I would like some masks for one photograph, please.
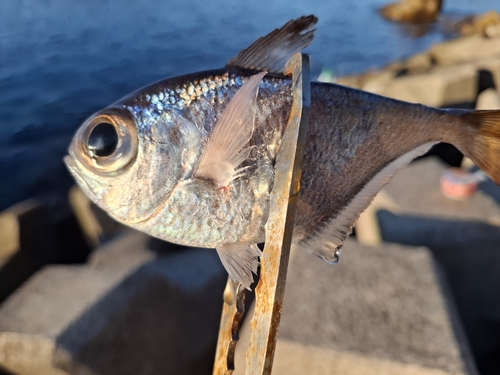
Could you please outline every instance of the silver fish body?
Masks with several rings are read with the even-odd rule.
[[[249,143],[253,148],[249,157],[244,163],[248,168],[224,190],[216,189],[210,181],[196,180],[190,178],[217,120],[230,100],[251,74],[244,75],[220,70],[204,74],[160,82],[128,97],[105,110],[131,117],[136,125],[139,151],[129,170],[123,171],[124,178],[115,175],[108,180],[99,176],[89,185],[90,197],[116,219],[152,235],[169,241],[194,246],[211,247],[228,242],[262,242],[264,234],[263,226],[267,220],[268,202],[274,176],[273,166],[291,105],[290,80],[281,78],[264,78],[260,85],[254,133]],[[70,150],[71,159],[66,159],[73,173],[83,170],[72,164],[79,157]]]
[[[259,251],[254,244],[264,241],[269,208],[269,196],[274,180],[274,163],[288,119],[292,103],[291,80],[280,74],[266,74],[240,67],[227,67],[221,70],[204,72],[165,80],[142,89],[93,116],[83,124],[74,139],[65,161],[74,177],[92,200],[119,221],[161,239],[190,246],[216,247],[232,278],[249,287]],[[500,171],[495,163],[485,162],[482,150],[495,153],[500,147],[495,139],[500,123],[498,111],[485,115],[463,110],[440,110],[394,100],[333,84],[311,83],[311,111],[294,232],[294,242],[327,261],[337,261],[337,252],[361,213],[394,173],[414,158],[428,150],[434,143],[443,141],[454,144],[497,179]],[[226,123],[228,119],[242,122],[251,131],[247,137],[237,134],[239,126],[228,124],[224,138],[231,138],[231,132],[243,139],[231,159],[213,168],[200,169],[200,164],[208,165],[218,151],[206,151],[223,137],[215,135],[219,123]],[[92,132],[103,123],[111,123],[116,130],[118,140],[112,155],[96,156],[88,145]],[[240,103],[250,103],[239,115]],[[491,145],[477,146],[472,139]],[[223,175],[218,182],[210,173]],[[226,175],[219,170],[226,168],[232,172]],[[486,123],[489,133],[483,132]]]

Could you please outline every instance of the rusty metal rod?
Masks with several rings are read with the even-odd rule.
[[[245,295],[246,289],[240,285],[235,285],[235,282],[228,278],[224,294],[224,299],[218,340],[213,371],[213,375],[230,375],[233,371],[235,367],[234,362],[234,357],[237,343],[239,339],[239,332],[241,321],[245,308]]]
[[[246,375],[267,375],[271,374],[284,296],[287,272],[297,199],[300,186],[302,163],[310,111],[310,90],[309,59],[307,55],[297,54],[287,63],[285,74],[291,74],[293,82],[293,101],[291,113],[277,157],[273,190],[271,194],[269,219],[266,225],[266,244],[261,260],[260,280],[256,288],[255,310],[251,323],[251,331],[250,344],[246,354]]]
[[[288,63],[284,74],[292,76],[293,99],[291,112],[280,149],[277,156],[274,187],[271,195],[269,220],[266,226],[266,246],[261,261],[260,280],[256,289],[256,302],[255,311],[251,324],[252,330],[250,344],[247,354],[246,374],[270,374],[271,372],[284,294],[291,241],[292,237],[296,202],[300,184],[302,161],[309,118],[310,102],[310,90],[309,59],[307,55],[295,54]],[[225,292],[219,335],[213,371],[213,375],[230,375],[234,369],[234,355],[239,336],[239,330],[244,309],[245,289],[240,285],[236,286],[232,280],[228,279]]]

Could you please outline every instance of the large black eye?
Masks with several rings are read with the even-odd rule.
[[[135,120],[127,109],[119,108],[108,108],[95,114],[85,121],[79,129],[72,143],[71,148],[74,154],[78,157],[80,162],[94,172],[106,176],[111,173],[117,175],[126,169],[123,169],[134,161],[138,152],[138,143],[139,139],[136,126]]]
[[[88,139],[88,149],[92,151],[96,156],[100,157],[104,157],[112,155],[116,149],[118,144],[118,135],[114,126],[109,123],[103,122],[96,125],[93,129]]]

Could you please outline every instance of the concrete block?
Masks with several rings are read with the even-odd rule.
[[[383,94],[387,86],[395,76],[395,73],[391,71],[383,71],[378,74],[369,76],[365,78],[365,82],[362,88],[362,90],[373,93],[381,95]]]
[[[46,364],[47,374],[69,373],[79,375],[104,374],[188,374],[209,373],[212,367],[222,302],[222,294],[227,277],[215,251],[208,249],[191,249],[160,256],[145,248],[148,237],[136,232],[129,232],[92,255],[88,265],[74,266],[48,266],[36,274],[0,306],[0,365],[17,374],[32,374],[30,362]],[[23,348],[43,347],[43,350],[31,350],[27,356]]]
[[[500,24],[500,17],[498,13],[494,10],[490,10],[482,14],[474,20],[474,25],[477,32],[488,36],[488,29],[493,26],[494,27]]]
[[[426,218],[438,218],[452,220],[461,220],[497,223],[500,219],[500,207],[495,198],[480,189],[467,201],[457,201],[446,198],[440,191],[440,177],[447,167],[444,163],[437,158],[427,158],[414,162],[396,174],[384,190],[404,214]]]
[[[470,36],[456,39],[432,46],[429,52],[432,59],[440,65],[453,65],[484,59],[496,57],[500,57],[500,39],[496,38],[486,38],[481,35],[478,34]]]
[[[418,74],[422,73],[427,72],[434,66],[427,51],[425,51],[416,54],[405,59],[399,60],[386,66],[385,69],[399,73],[410,74]]]
[[[397,213],[398,209],[398,206],[386,192],[383,190],[377,194],[369,206],[360,216],[355,227],[357,241],[362,245],[371,246],[377,246],[381,244],[382,240],[382,236],[381,234],[377,216],[378,210],[387,209]]]
[[[20,245],[20,226],[25,216],[29,215],[29,212],[35,209],[38,205],[36,201],[32,200],[27,200],[12,206],[8,209],[0,212],[0,266],[13,256],[19,249]]]
[[[490,89],[485,90],[479,94],[476,105],[476,109],[481,110],[496,110],[500,109],[500,96],[499,92],[494,89],[490,88]]]
[[[500,365],[498,328],[500,324],[500,279],[498,270],[500,262],[500,188],[489,180],[482,183],[477,191],[466,201],[455,201],[447,198],[439,191],[439,178],[447,166],[435,159],[428,158],[416,162],[401,170],[384,190],[398,206],[398,211],[380,211],[377,216],[380,230],[383,240],[417,246],[425,246],[431,249],[433,255],[444,271],[450,286],[480,371],[486,374],[500,373]]]
[[[159,256],[154,252],[149,250],[148,244],[152,237],[140,232],[130,229],[120,236],[100,247],[91,253],[87,261],[87,265],[93,268],[116,268],[133,269],[145,263],[154,261]]]
[[[495,24],[497,25],[490,25],[486,28],[484,32],[486,36],[487,36],[490,38],[499,38],[500,36],[500,24]]]
[[[468,65],[462,66],[445,68],[439,67],[426,74],[419,74],[404,76],[394,79],[388,83],[383,95],[397,99],[437,107],[458,103],[469,102],[474,102],[476,98],[477,92],[478,72],[474,67]]]
[[[429,54],[426,52],[422,52],[414,55],[410,57],[406,60],[406,67],[409,73],[417,73],[427,71],[432,67],[432,63]]]
[[[1,369],[12,369],[12,374],[37,375],[69,375],[69,373],[63,370],[54,367],[53,363],[53,359],[64,354],[59,350],[58,352],[54,340],[33,335],[22,334],[9,332],[3,332],[0,336],[0,362],[2,365]]]
[[[88,255],[90,250],[85,242],[83,236],[74,216],[59,207],[55,211],[46,206],[26,201],[7,210],[7,220],[10,224],[6,234],[11,239],[6,243],[10,243],[11,249],[17,248],[0,268],[0,304],[5,299],[34,273],[47,264],[62,263],[74,263],[83,262]]]
[[[470,355],[467,347],[456,336],[457,321],[453,320],[448,309],[450,302],[440,283],[431,254],[424,248],[413,248],[391,244],[386,244],[376,247],[366,247],[349,238],[343,249],[340,264],[330,265],[300,250],[294,252],[290,265],[273,374],[351,374],[361,375],[398,374],[417,375],[474,374],[474,367],[468,362]],[[244,324],[237,352],[236,374],[243,374],[246,344],[249,334],[249,318]]]
[[[494,58],[484,59],[477,62],[473,63],[473,66],[478,70],[482,70],[491,73],[491,77],[493,78],[493,83],[497,89],[500,89],[500,57]]]
[[[343,76],[337,77],[336,82],[337,84],[354,88],[361,89],[362,85],[362,76],[360,75],[351,75],[347,76]]]
[[[482,34],[480,35],[491,37],[491,27],[495,28],[494,27],[500,24],[500,16],[494,10],[490,10],[478,16],[477,15],[467,18],[461,22],[457,25],[462,36],[469,36],[475,34]]]

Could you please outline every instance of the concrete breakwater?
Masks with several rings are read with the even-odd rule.
[[[368,71],[362,74],[338,77],[334,82],[396,99],[437,107],[451,107],[469,106],[475,104],[480,94],[488,88],[496,88],[497,94],[500,89],[500,18],[497,24],[486,24],[487,27],[481,28],[480,18],[475,24],[471,22],[461,28],[467,30],[475,30],[474,34],[433,45],[428,49],[389,64],[381,69]],[[319,79],[329,81],[328,77],[322,74]]]

